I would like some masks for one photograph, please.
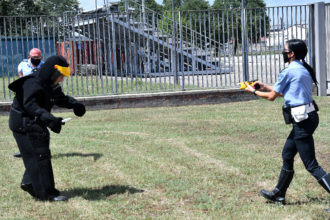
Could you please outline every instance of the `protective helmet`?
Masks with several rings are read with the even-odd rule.
[[[58,77],[62,75],[66,77],[70,77],[70,68],[68,63],[64,57],[59,55],[55,55],[57,56],[52,56],[47,59],[43,65],[42,65],[37,74],[43,81],[51,83],[55,82]]]
[[[54,68],[58,70],[60,73],[66,77],[69,77],[70,75],[70,68],[71,67],[67,66],[68,67],[57,65],[58,64],[54,65]]]

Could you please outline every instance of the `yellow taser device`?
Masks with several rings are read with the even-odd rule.
[[[241,82],[239,83],[240,85],[240,89],[245,89],[247,87],[245,83],[245,82]],[[246,81],[246,83],[250,85],[251,86],[253,86],[255,81]]]

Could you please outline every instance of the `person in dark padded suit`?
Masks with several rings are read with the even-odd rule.
[[[85,106],[73,98],[64,94],[59,83],[63,81],[65,77],[70,77],[70,67],[64,57],[60,56],[52,56],[47,59],[43,66],[32,74],[18,79],[7,87],[16,94],[11,107],[9,121],[9,127],[12,131],[23,159],[25,170],[21,184],[21,188],[37,199],[45,201],[64,201],[68,199],[55,188],[54,178],[51,161],[51,154],[49,146],[50,142],[50,134],[47,128],[56,133],[60,133],[62,125],[62,118],[54,116],[51,112],[52,107],[55,105],[73,110],[76,116],[83,116],[85,113]]]
[[[31,74],[39,69],[44,63],[42,60],[42,54],[39,48],[34,48],[30,50],[28,59],[24,59],[18,66],[18,71],[19,77],[23,77]],[[17,152],[12,155],[15,157],[21,157],[21,153]]]

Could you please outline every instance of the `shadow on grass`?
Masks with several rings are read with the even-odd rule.
[[[53,159],[64,157],[93,157],[94,161],[96,161],[103,155],[98,153],[92,153],[86,154],[74,152],[72,153],[65,153],[61,154],[63,153],[53,155],[52,158]]]
[[[329,202],[328,200],[324,198],[312,197],[313,198],[308,198],[308,199],[304,201],[288,202],[287,201],[286,205],[301,205],[313,203],[316,204],[328,204]]]
[[[112,196],[118,194],[122,194],[126,193],[130,194],[141,193],[145,191],[143,190],[132,187],[123,185],[108,185],[98,189],[92,188],[77,188],[65,191],[62,193],[70,198],[77,197],[81,197],[87,200],[104,200],[108,199]]]

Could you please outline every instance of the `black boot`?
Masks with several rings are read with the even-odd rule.
[[[29,193],[31,196],[36,197],[35,193],[33,189],[32,184],[23,184],[22,182],[21,187],[21,189]]]
[[[66,201],[69,199],[67,197],[62,195],[57,195],[59,196],[51,196],[49,197],[49,201],[54,202],[62,201]]]
[[[53,196],[59,196],[60,195],[60,191],[55,188],[54,188],[50,190],[48,190],[48,193]]]
[[[325,175],[319,180],[318,179],[319,184],[329,193],[330,193],[330,173],[329,173]]]
[[[13,157],[17,157],[18,158],[22,157],[21,153],[19,152],[17,152],[13,154]]]
[[[274,190],[270,191],[267,191],[263,189],[259,192],[262,196],[270,201],[278,203],[285,204],[285,197],[286,191],[290,184],[293,178],[294,173],[293,169],[292,171],[287,171],[289,170],[282,169],[280,175],[278,183]]]

